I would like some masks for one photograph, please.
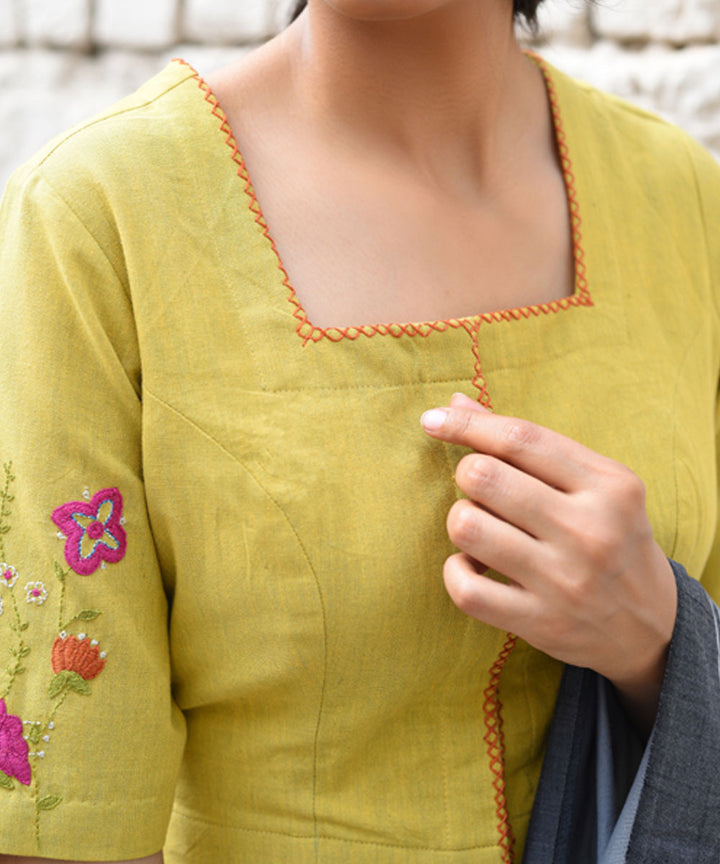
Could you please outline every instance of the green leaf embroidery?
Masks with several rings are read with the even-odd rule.
[[[47,811],[56,808],[63,800],[61,796],[55,795],[46,795],[37,802],[37,809]]]
[[[0,771],[0,787],[2,787],[10,790],[14,789],[14,784],[12,778],[5,774],[4,772]]]
[[[71,672],[66,673],[70,676],[68,679],[68,685],[69,689],[82,695],[89,695],[91,691],[90,686],[78,673]]]
[[[27,735],[27,741],[33,745],[37,745],[41,739],[42,735],[41,727],[33,725],[31,726]]]
[[[81,675],[73,671],[67,670],[63,670],[52,677],[48,690],[49,698],[55,698],[63,693],[67,690],[71,690],[82,695],[89,695],[91,691],[88,682],[83,679]]]
[[[67,682],[66,673],[61,672],[55,675],[54,675],[50,682],[48,689],[48,694],[50,698],[54,698],[58,696],[67,689]]]
[[[62,630],[67,630],[73,622],[78,621],[88,622],[94,620],[102,614],[102,613],[96,610],[89,609],[81,610],[81,611],[59,627]]]

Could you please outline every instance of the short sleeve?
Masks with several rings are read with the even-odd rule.
[[[112,213],[88,206],[87,190],[79,188],[74,198],[56,193],[40,164],[20,171],[11,181],[0,209],[0,627],[0,853],[85,860],[115,860],[149,856],[163,847],[184,740],[184,718],[171,699],[167,602],[147,514],[142,482],[140,358],[121,255],[100,242],[112,235]]]

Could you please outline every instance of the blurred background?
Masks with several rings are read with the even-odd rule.
[[[0,190],[12,170],[54,135],[126,95],[175,57],[182,57],[205,74],[272,36],[287,23],[292,0],[0,0]],[[592,6],[581,0],[546,0],[540,15],[540,32],[536,38],[524,33],[522,39],[563,70],[642,105],[683,126],[720,158],[720,0],[600,0]]]

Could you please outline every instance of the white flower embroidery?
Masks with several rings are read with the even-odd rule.
[[[0,563],[0,585],[3,585],[8,588],[12,588],[15,584],[18,578],[18,574],[15,568],[5,563]]]
[[[41,581],[27,583],[25,587],[26,595],[26,602],[38,605],[42,605],[47,598],[48,594],[47,590]]]

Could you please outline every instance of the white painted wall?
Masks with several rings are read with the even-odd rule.
[[[182,56],[205,73],[273,35],[286,19],[291,0],[0,0],[0,189],[13,168],[60,131],[104,107],[136,88],[174,56]],[[541,11],[541,36],[533,43],[549,60],[564,70],[652,109],[682,125],[720,157],[720,0],[600,0],[593,6],[582,0],[547,0]]]

